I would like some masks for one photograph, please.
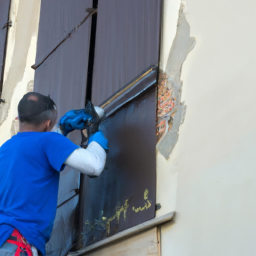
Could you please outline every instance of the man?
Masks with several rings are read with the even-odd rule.
[[[108,149],[108,142],[102,133],[98,131],[89,138],[89,144],[87,149],[80,148],[64,136],[55,132],[51,132],[55,124],[57,117],[57,109],[55,104],[49,97],[36,93],[28,93],[21,100],[18,106],[19,119],[20,123],[20,132],[5,143],[0,149],[0,255],[36,255],[38,249],[38,255],[45,255],[45,245],[49,240],[53,227],[57,205],[57,198],[60,173],[66,165],[85,174],[95,176],[99,176],[104,168],[106,157],[106,152]],[[66,135],[75,128],[84,129],[86,119],[91,116],[81,111],[70,111],[62,118],[63,122],[58,125],[60,131]]]

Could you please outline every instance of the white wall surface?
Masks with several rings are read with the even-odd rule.
[[[170,211],[176,211],[175,223],[161,226],[161,256],[250,256],[256,254],[256,223],[255,219],[256,213],[256,119],[256,85],[255,58],[256,35],[254,29],[256,22],[255,10],[256,2],[251,0],[240,1],[236,0],[215,1],[187,0],[185,10],[186,18],[190,25],[191,34],[196,40],[196,46],[189,54],[183,65],[181,79],[183,83],[182,101],[187,105],[185,120],[180,128],[178,141],[168,161],[157,153],[157,170],[158,176],[157,203],[161,203],[162,207],[157,213],[158,216]],[[3,97],[10,103],[10,107],[0,108],[2,118],[0,122],[0,145],[10,137],[12,123],[17,114],[18,101],[33,83],[34,72],[29,66],[34,65],[40,1],[22,0],[12,0],[11,17],[14,26],[9,30]],[[165,0],[160,67],[165,70],[172,42],[175,36],[180,5],[180,0]],[[18,33],[18,26],[25,28],[22,33]]]
[[[158,152],[157,157],[158,186],[157,199],[163,207],[156,213],[160,215],[173,210],[177,212],[175,223],[164,225],[161,229],[162,256],[242,256],[256,255],[256,245],[255,241],[256,233],[256,205],[255,201],[256,191],[256,85],[255,58],[256,35],[253,29],[256,23],[255,11],[256,7],[256,2],[249,0],[242,1],[234,0],[216,1],[187,0],[185,12],[191,29],[191,34],[196,40],[196,46],[189,54],[183,65],[181,79],[183,83],[182,101],[187,105],[185,121],[180,128],[178,141],[171,156],[167,161]],[[165,0],[168,4],[164,11],[164,39],[161,56],[161,63],[164,70],[168,52],[168,46],[173,39],[171,35],[176,28],[177,20],[171,22],[168,16],[178,12],[180,2]]]
[[[40,1],[22,0],[23,1],[15,0],[11,1],[10,15],[9,19],[11,20],[13,25],[9,28],[8,37],[8,41],[4,74],[3,92],[1,98],[6,100],[6,103],[0,105],[0,146],[8,139],[12,136],[12,132],[11,132],[14,119],[18,116],[17,107],[19,101],[25,93],[33,89],[34,71],[31,67],[35,61],[39,17],[40,5]]]

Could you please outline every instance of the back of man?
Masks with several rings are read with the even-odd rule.
[[[32,250],[37,248],[40,255],[45,255],[45,245],[49,240],[53,227],[57,205],[57,199],[60,173],[66,165],[85,174],[98,176],[104,168],[108,146],[107,140],[100,131],[94,133],[89,140],[89,144],[87,149],[82,149],[73,143],[63,135],[55,132],[50,132],[55,124],[57,116],[55,103],[49,98],[40,94],[34,93],[27,93],[19,103],[20,132],[0,147],[0,256],[4,255],[8,256],[19,255],[33,256],[38,254],[32,254]],[[67,134],[75,129],[83,129],[85,121],[88,116],[83,110],[69,111],[64,118],[66,127],[58,130]]]
[[[0,148],[0,220],[0,224],[6,224],[9,226],[4,229],[0,228],[0,243],[2,244],[13,233],[14,227],[19,230],[26,239],[44,254],[44,245],[49,240],[52,229],[56,211],[58,187],[59,181],[59,173],[65,160],[79,146],[77,146],[60,134],[49,132],[23,132],[17,134]]]

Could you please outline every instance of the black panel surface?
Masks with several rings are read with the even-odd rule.
[[[156,161],[155,156],[156,134],[155,130],[156,114],[156,98],[155,87],[151,87],[135,99],[131,101],[110,117],[101,125],[101,129],[106,135],[109,140],[109,151],[106,166],[101,176],[93,179],[87,177],[83,177],[82,197],[80,194],[80,213],[79,236],[78,247],[82,248],[116,233],[141,223],[155,217],[156,182]]]
[[[74,28],[81,22],[88,13],[85,8],[92,8],[92,0],[42,0],[41,3],[40,19],[39,26],[38,42],[37,49],[36,63],[43,59],[48,53],[58,45],[61,40]]]
[[[60,117],[67,111],[71,109],[82,108],[85,106],[86,83],[87,75],[88,54],[89,38],[90,34],[87,32],[90,28],[90,20],[88,20],[73,36],[66,41],[35,71],[35,84],[34,91],[36,91],[46,95],[50,95],[57,105],[58,111],[58,117]]]
[[[3,78],[3,74],[4,70],[3,71],[4,66],[5,52],[6,47],[7,33],[8,27],[6,23],[7,23],[9,15],[10,0],[0,0],[0,94],[1,96]]]
[[[75,242],[77,230],[75,225],[75,228],[74,226],[77,217],[78,195],[77,195],[57,209],[56,218],[54,224],[53,232],[50,239],[46,245],[46,256],[66,256],[68,252],[73,246]]]
[[[87,75],[88,55],[90,38],[91,18],[89,18],[77,31],[54,51],[51,55],[35,72],[35,80],[34,91],[39,92],[45,95],[50,95],[57,105],[58,113],[58,120],[66,112],[72,109],[77,109],[84,108],[85,104]],[[77,192],[79,180],[79,173],[75,171],[70,172],[67,167],[61,175],[59,194],[59,204],[63,203]],[[80,132],[77,131],[70,134],[70,138],[74,143],[79,144],[81,143],[81,137]],[[90,6],[91,1],[86,0],[87,4]],[[42,34],[46,37],[47,36],[42,30]],[[42,41],[45,37],[40,37]]]
[[[150,87],[156,84],[157,78],[157,73],[158,75],[157,69],[154,69],[142,78],[137,82],[137,79],[126,87],[120,90],[112,97],[104,103],[103,103],[102,107],[103,107],[107,116],[111,115],[113,112],[117,111],[120,107],[139,95],[140,94],[145,90]],[[120,94],[121,95],[116,98],[115,97]],[[125,88],[130,87],[127,89]],[[129,86],[132,85],[131,87]]]
[[[58,120],[66,112],[72,109],[77,109],[84,108],[85,104],[89,48],[91,29],[91,16],[78,28],[76,27],[88,14],[85,9],[92,7],[92,0],[43,0],[41,4],[40,21],[37,54],[37,60],[40,60],[49,54],[57,44],[59,45],[41,65],[35,70],[35,78],[34,91],[50,96],[55,101],[58,111]],[[58,197],[58,209],[55,221],[54,229],[50,241],[47,245],[47,255],[66,255],[67,251],[73,247],[76,230],[75,216],[78,200],[77,196],[79,187],[80,174],[76,171],[67,168],[61,173]],[[76,144],[80,144],[81,140],[81,135],[79,131],[75,131],[70,134],[69,138]],[[77,28],[72,35],[67,38],[62,44],[58,44],[75,27]]]
[[[149,67],[158,63],[159,50],[160,16],[160,8],[161,0],[99,0],[98,5],[98,13],[96,39],[94,67],[92,95],[92,101],[95,105],[99,105],[121,88],[131,81]]]

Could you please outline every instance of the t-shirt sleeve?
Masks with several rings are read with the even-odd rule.
[[[44,145],[43,149],[46,156],[50,164],[55,170],[61,172],[64,168],[64,163],[65,161],[72,152],[78,148],[79,148],[79,146],[75,144],[67,138],[60,134],[52,132],[47,132],[46,137],[44,141]]]

